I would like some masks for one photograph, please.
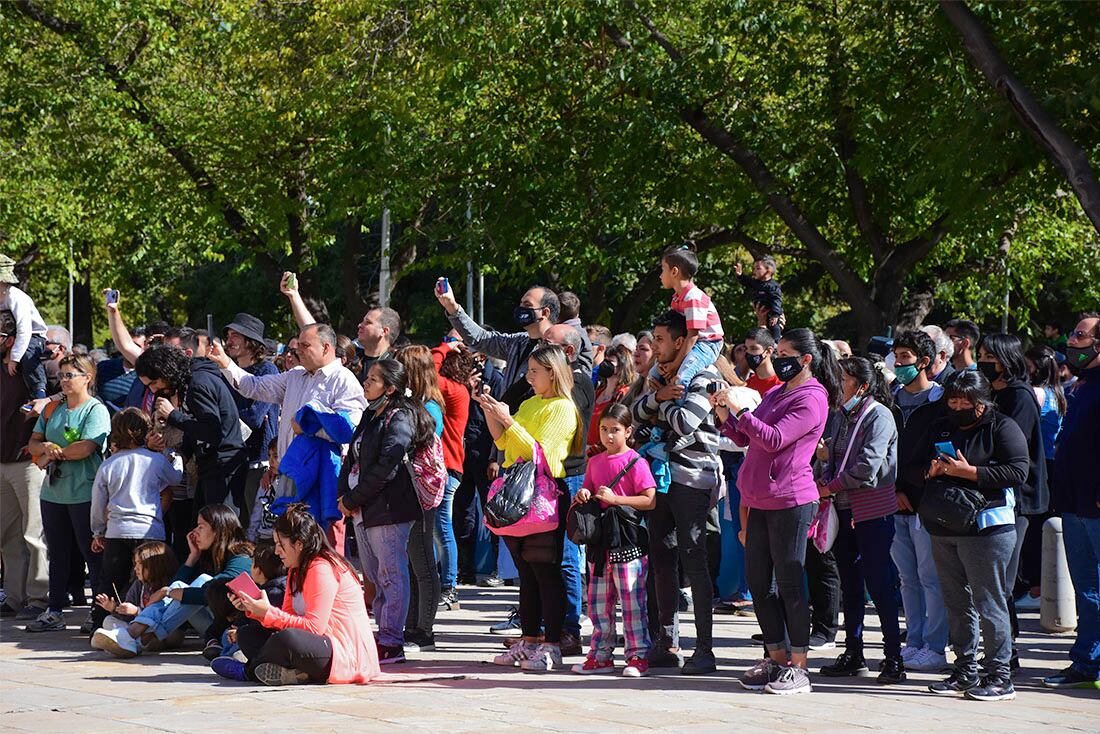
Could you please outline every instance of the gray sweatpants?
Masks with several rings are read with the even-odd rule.
[[[949,537],[932,536],[932,551],[947,612],[950,641],[956,654],[955,672],[972,678],[980,676],[976,657],[979,644],[979,626],[985,653],[985,676],[993,680],[1007,682],[1010,676],[1011,628],[1005,584],[1007,568],[1016,546],[1016,533],[1014,529],[990,536]]]

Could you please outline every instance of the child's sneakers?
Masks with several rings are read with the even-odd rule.
[[[140,651],[139,644],[129,633],[127,629],[121,628],[116,628],[108,630],[100,628],[93,635],[91,641],[92,647],[105,651],[119,658],[129,658],[136,657]]]
[[[630,657],[627,662],[622,674],[624,677],[639,678],[648,674],[649,664],[647,660],[636,655]]]
[[[520,666],[522,662],[527,661],[534,653],[538,645],[521,639],[511,645],[506,652],[494,657],[493,664],[498,665],[512,667]]]
[[[211,663],[212,670],[218,675],[229,680],[242,681],[248,681],[245,664],[234,657],[226,656],[222,656],[214,659]]]
[[[606,674],[614,674],[615,670],[615,666],[612,660],[599,660],[590,656],[582,663],[575,664],[571,667],[573,673],[581,675]]]
[[[562,667],[562,659],[560,646],[547,643],[542,643],[537,646],[528,659],[521,662],[520,667],[525,672],[543,672]]]

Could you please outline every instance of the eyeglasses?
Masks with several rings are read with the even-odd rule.
[[[1098,337],[1091,332],[1087,332],[1080,330],[1074,330],[1069,334],[1068,338],[1074,340],[1081,340],[1090,339],[1094,341],[1100,339],[1100,337]]]
[[[78,376],[85,376],[88,374],[84,372],[63,372],[59,374],[59,378],[63,380],[71,380]]]

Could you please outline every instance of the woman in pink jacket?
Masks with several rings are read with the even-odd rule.
[[[345,559],[334,551],[321,529],[304,504],[294,504],[274,524],[275,550],[288,570],[287,587],[282,609],[272,606],[261,589],[259,599],[230,593],[234,606],[262,624],[241,626],[238,631],[238,644],[249,662],[243,663],[232,657],[220,657],[213,661],[212,668],[221,676],[236,680],[256,680],[267,685],[285,685],[305,683],[366,683],[380,676],[377,651],[365,605],[362,586]]]

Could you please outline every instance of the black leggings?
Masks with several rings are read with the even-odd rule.
[[[147,541],[140,539],[125,539],[107,538],[101,557],[100,575],[102,592],[122,603],[131,584],[133,572],[133,553],[135,548]],[[100,628],[108,614],[105,608],[93,604],[92,615],[95,627]]]
[[[523,537],[503,536],[519,574],[519,612],[522,635],[526,637],[538,637],[541,625],[544,629],[545,641],[554,644],[560,643],[565,613],[565,587],[561,569],[563,554],[564,524],[569,502],[569,492],[564,490],[564,482],[559,481],[563,493],[559,500],[559,526],[556,530]]]
[[[276,631],[257,624],[248,624],[238,628],[238,644],[248,660],[247,671],[250,679],[255,680],[255,667],[262,663],[273,663],[282,667],[294,669],[306,673],[311,683],[327,683],[332,662],[332,645],[327,637],[298,629],[287,629]]]
[[[432,634],[441,594],[441,578],[436,566],[434,539],[434,532],[436,520],[436,509],[424,511],[423,519],[414,521],[411,527],[407,545],[410,573],[410,601],[405,627],[406,631],[417,631],[427,634]]]
[[[781,510],[749,510],[746,534],[746,566],[748,585],[753,598],[755,610],[767,651],[782,650],[788,637],[792,654],[807,653],[810,630],[810,610],[804,584],[805,563],[808,528],[817,508],[817,502]]]
[[[207,607],[213,618],[212,622],[203,635],[205,641],[215,640],[220,641],[223,634],[233,622],[239,619],[243,615],[232,604],[229,600],[228,595],[227,580],[209,581],[203,588]]]

